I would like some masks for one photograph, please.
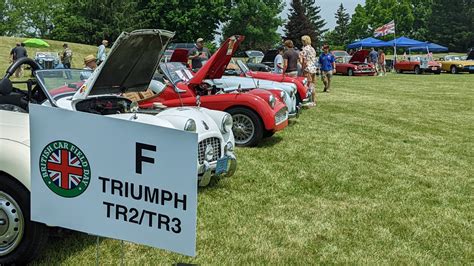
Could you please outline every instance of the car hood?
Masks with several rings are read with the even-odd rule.
[[[261,61],[263,63],[269,62],[273,63],[275,58],[278,53],[278,50],[274,49],[270,49],[272,50],[268,50],[264,55],[264,56]]]
[[[178,107],[176,108],[169,108],[164,110],[157,115],[157,117],[168,120],[177,128],[183,130],[187,121],[190,119],[194,120],[196,124],[196,133],[213,132],[217,132],[216,135],[220,135],[220,131],[215,121],[206,113],[204,108],[198,107]],[[222,112],[222,117],[226,113]]]
[[[29,115],[26,113],[15,112],[9,111],[0,110],[0,139],[4,139],[9,140],[16,142],[25,144],[25,145],[29,146]]]
[[[176,48],[173,53],[169,61],[170,62],[178,62],[186,64],[188,60],[188,50],[181,48]]]
[[[349,63],[361,62],[365,62],[365,60],[368,56],[370,52],[367,50],[360,50],[354,53],[349,61]]]
[[[223,86],[227,85],[233,87],[239,86],[240,85],[242,89],[251,89],[255,88],[270,89],[281,89],[289,93],[296,91],[296,85],[291,83],[283,82],[277,82],[269,80],[260,79],[244,77],[222,76],[222,78],[212,80],[214,84],[218,87],[222,84]]]
[[[148,29],[134,31],[130,33],[123,32],[116,41],[111,49],[109,54],[104,62],[94,71],[92,75],[77,92],[73,98],[74,100],[87,98],[90,95],[115,94],[120,93],[145,91],[153,77],[164,48],[168,42],[175,34],[168,31],[156,29]]]
[[[241,43],[245,38],[244,36],[235,35],[227,39],[221,46],[211,57],[207,62],[194,76],[190,81],[189,84],[195,86],[201,84],[204,79],[213,79],[222,77],[223,74],[233,55]]]
[[[436,62],[447,64],[460,64],[464,66],[469,65],[474,65],[474,60],[452,60],[450,61],[438,61]]]

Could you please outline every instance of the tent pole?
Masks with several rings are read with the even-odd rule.
[[[393,68],[394,69],[395,64],[397,60],[396,49],[396,23],[394,19],[394,53]]]

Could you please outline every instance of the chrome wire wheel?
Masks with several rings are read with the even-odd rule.
[[[19,204],[8,194],[0,190],[0,256],[5,256],[14,250],[20,243],[22,239],[24,230],[24,217]]]
[[[233,117],[233,131],[235,139],[236,144],[238,144],[243,145],[247,143],[251,140],[255,133],[255,126],[252,120],[249,116],[242,114],[235,114],[231,117]]]

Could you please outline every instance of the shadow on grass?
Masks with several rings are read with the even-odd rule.
[[[56,228],[51,228],[47,244],[41,254],[32,264],[33,265],[51,264],[50,258],[54,258],[54,264],[58,265],[63,263],[70,257],[82,252],[83,250],[93,246],[94,252],[96,251],[97,236],[95,236],[80,232],[66,229],[61,229],[59,233],[56,230]],[[101,248],[101,243],[107,238],[101,237],[99,239],[99,261],[100,259],[100,252],[104,252]]]
[[[254,148],[268,147],[272,147],[281,142],[284,139],[280,136],[275,136],[275,135],[273,136],[268,138],[264,138],[260,144],[256,147]]]

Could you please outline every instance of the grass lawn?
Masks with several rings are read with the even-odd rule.
[[[335,76],[331,94],[319,94],[319,107],[307,110],[286,129],[267,140],[259,148],[237,148],[239,166],[235,177],[223,180],[214,187],[199,190],[197,241],[197,257],[191,258],[144,246],[125,242],[124,247],[124,263],[136,265],[170,264],[179,262],[205,264],[295,264],[340,263],[375,264],[385,263],[408,264],[474,264],[473,197],[474,75],[466,74],[417,75],[411,74],[390,74],[385,77],[355,77]],[[96,263],[96,237],[78,233],[70,233],[60,238],[52,238],[36,263],[43,265],[60,264],[79,265]],[[120,264],[121,241],[108,239],[100,239],[100,264]]]

